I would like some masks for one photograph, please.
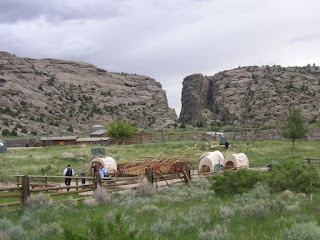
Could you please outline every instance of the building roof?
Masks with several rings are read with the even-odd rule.
[[[102,127],[103,129],[103,126],[99,125],[95,125],[91,127],[96,127],[94,128],[98,127]]]
[[[109,137],[97,137],[95,138],[80,138],[76,139],[76,142],[96,142],[101,140],[101,138],[104,142],[105,141],[109,139]]]
[[[107,130],[103,129],[101,129],[90,133],[90,135],[101,135],[107,132]]]
[[[67,140],[75,140],[79,137],[77,136],[65,136],[61,137],[41,137],[40,141],[52,141]]]
[[[207,132],[207,134],[213,136],[217,135],[218,136],[219,135],[224,136],[224,133],[220,132]]]

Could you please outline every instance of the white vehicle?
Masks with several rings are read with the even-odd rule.
[[[0,140],[0,146],[4,146],[4,141]]]

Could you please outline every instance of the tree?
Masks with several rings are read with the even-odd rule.
[[[11,136],[17,136],[17,132],[13,129],[10,133]]]
[[[8,136],[10,133],[8,129],[3,129],[2,134],[4,136]]]
[[[37,133],[34,129],[33,131],[32,129],[31,134],[36,136],[37,134]]]
[[[67,130],[67,131],[72,132],[73,132],[73,128],[72,125],[70,125]]]
[[[304,118],[303,116],[298,110],[294,109],[290,109],[289,111],[289,115],[287,121],[284,126],[283,135],[286,138],[288,138],[292,140],[292,146],[294,149],[294,142],[298,139],[300,139],[305,136],[305,135],[307,131],[306,127],[304,125]]]
[[[130,125],[130,124],[123,121],[118,120],[111,123],[108,129],[108,136],[116,138],[118,138],[118,142],[120,143],[121,142],[125,139],[130,138],[134,133],[138,132],[138,128],[135,126]]]

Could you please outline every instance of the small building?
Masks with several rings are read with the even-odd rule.
[[[215,139],[220,139],[220,138],[225,136],[225,134],[221,132],[207,132],[206,134],[210,136],[217,138]]]
[[[77,136],[66,136],[62,137],[41,137],[40,140],[40,145],[43,146],[58,146],[71,145],[75,145],[76,143],[76,139],[79,137]]]
[[[101,130],[98,130],[94,132],[90,133],[90,137],[92,138],[99,137],[107,137],[107,130],[103,129],[99,129]]]
[[[91,127],[91,132],[94,132],[99,130],[104,129],[104,127],[100,125],[95,125]]]
[[[133,137],[123,140],[122,143],[124,145],[130,145],[146,143],[152,143],[153,141],[153,137],[152,133],[136,133],[131,136]],[[117,144],[120,140],[116,138],[113,138],[112,140],[112,144]]]
[[[77,138],[76,140],[76,144],[79,145],[85,144],[96,145],[101,145],[101,140],[103,144],[104,145],[109,145],[110,143],[110,138],[108,137],[99,137],[95,138],[89,137],[91,138]]]

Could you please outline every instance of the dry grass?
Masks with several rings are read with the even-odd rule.
[[[138,187],[138,193],[140,196],[149,197],[155,194],[155,188],[153,184],[149,183],[147,179],[145,178],[143,178],[139,180]]]

